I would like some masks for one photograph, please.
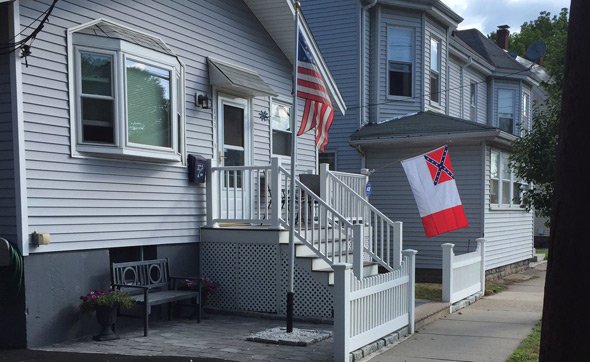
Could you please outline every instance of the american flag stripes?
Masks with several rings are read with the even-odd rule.
[[[312,129],[317,129],[316,138],[316,144],[323,152],[328,142],[328,131],[332,123],[334,116],[334,110],[324,83],[323,77],[318,69],[310,50],[303,36],[299,33],[297,77],[297,96],[305,100],[304,112],[299,130],[297,134],[299,136]]]

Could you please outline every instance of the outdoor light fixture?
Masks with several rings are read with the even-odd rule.
[[[196,98],[196,105],[199,107],[203,109],[207,109],[211,108],[211,100],[207,94],[201,93],[197,93]]]

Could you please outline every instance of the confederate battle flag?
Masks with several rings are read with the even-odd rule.
[[[449,146],[445,145],[430,152],[401,161],[402,165],[409,181],[427,237],[431,237],[469,226],[458,192],[448,150]]]

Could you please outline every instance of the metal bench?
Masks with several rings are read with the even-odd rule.
[[[173,302],[187,300],[191,300],[194,311],[191,317],[197,316],[197,320],[200,324],[201,319],[200,278],[170,276],[168,260],[166,259],[149,260],[119,263],[112,263],[112,287],[127,292],[137,304],[143,305],[144,332],[144,336],[148,335],[149,314],[151,313],[151,307],[155,305],[168,304],[168,319],[170,319]],[[195,281],[197,286],[197,290],[177,290],[178,282],[186,279]]]

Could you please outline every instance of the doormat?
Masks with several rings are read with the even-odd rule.
[[[285,327],[277,327],[269,329],[251,335],[246,338],[247,341],[275,344],[299,346],[306,346],[326,339],[332,336],[332,332],[324,330],[319,330],[301,329],[293,328],[293,332],[289,333],[287,332]]]

